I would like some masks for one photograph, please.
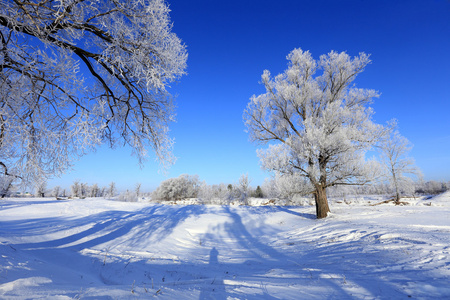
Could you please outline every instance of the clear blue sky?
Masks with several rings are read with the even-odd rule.
[[[248,173],[254,186],[259,185],[270,175],[260,169],[256,151],[258,145],[250,143],[242,119],[242,113],[252,95],[263,93],[264,89],[259,83],[263,70],[268,69],[275,76],[287,67],[286,55],[296,47],[310,51],[315,58],[332,50],[345,51],[352,56],[362,52],[371,54],[372,63],[356,80],[357,87],[375,89],[382,93],[373,105],[376,123],[384,123],[393,118],[398,120],[400,132],[414,144],[411,154],[427,180],[450,180],[450,1],[446,0],[269,0],[248,1],[244,0],[213,1],[209,0],[168,0],[175,32],[186,44],[189,53],[187,75],[172,86],[171,91],[177,95],[177,123],[171,124],[171,136],[175,138],[175,155],[179,158],[166,177],[158,172],[158,166],[152,156],[141,170],[136,159],[130,156],[131,151],[126,148],[110,150],[105,147],[80,159],[74,166],[74,170],[68,172],[60,178],[49,181],[49,187],[56,185],[67,187],[76,179],[89,184],[97,183],[103,186],[114,180],[120,190],[131,188],[139,181],[147,191],[155,188],[163,180],[183,174],[195,174],[210,184],[236,182],[241,174]]]

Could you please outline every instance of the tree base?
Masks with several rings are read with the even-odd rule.
[[[326,218],[328,214],[330,211],[329,207],[326,193],[325,189],[320,186],[316,188],[314,195],[316,207],[316,215],[317,219],[319,219]]]

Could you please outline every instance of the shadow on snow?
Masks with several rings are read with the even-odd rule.
[[[126,242],[130,247],[144,240],[157,243],[170,235],[176,227],[188,218],[194,216],[199,217],[208,212],[208,206],[177,206],[153,205],[137,211],[109,211],[75,219],[60,217],[0,222],[0,237],[41,235],[68,231],[67,235],[61,238],[43,241],[12,244],[0,243],[4,263],[15,264],[16,268],[6,274],[0,272],[0,285],[23,277],[23,270],[18,267],[21,263],[27,268],[27,274],[52,278],[56,294],[57,286],[70,286],[68,295],[75,298],[80,292],[73,287],[91,285],[104,287],[113,286],[131,287],[132,293],[142,296],[161,293],[182,293],[185,299],[225,299],[229,296],[238,298],[257,299],[342,298],[357,297],[362,292],[373,296],[382,295],[404,298],[408,296],[405,291],[400,290],[392,284],[392,278],[386,278],[378,264],[395,264],[395,260],[388,253],[377,250],[368,253],[364,247],[372,237],[368,234],[357,239],[343,243],[321,243],[319,248],[314,244],[301,244],[301,239],[288,244],[265,243],[261,235],[268,232],[255,230],[251,232],[244,223],[240,211],[247,210],[255,214],[263,214],[280,211],[309,220],[311,226],[331,221],[315,220],[311,214],[298,213],[283,207],[242,207],[238,209],[222,205],[221,212],[228,217],[227,222],[210,228],[205,236],[209,245],[197,245],[196,248],[209,249],[209,257],[207,261],[195,263],[191,261],[171,260],[159,261],[140,257],[118,256],[109,258],[87,254],[82,251],[113,242],[115,246]],[[399,270],[394,276],[397,284],[407,284],[409,276]],[[231,243],[228,248],[235,247],[236,256],[219,250]],[[108,289],[105,289],[104,299],[108,299]],[[64,267],[57,264],[63,261],[68,262]],[[319,240],[321,236],[313,236]],[[192,294],[184,293],[192,290]],[[276,296],[280,290],[282,295]],[[46,268],[51,271],[41,271]]]

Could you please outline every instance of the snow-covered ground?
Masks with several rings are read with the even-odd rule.
[[[0,299],[265,299],[450,299],[450,192],[430,199],[409,199],[409,206],[394,206],[389,204],[370,206],[367,198],[334,199],[331,203],[332,214],[326,219],[316,220],[313,206],[295,207],[273,206],[168,205],[145,203],[129,203],[95,199],[57,201],[50,199],[0,199]]]

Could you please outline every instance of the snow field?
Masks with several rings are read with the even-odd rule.
[[[8,199],[0,201],[0,298],[7,299],[266,299],[450,299],[450,192],[427,200],[409,198],[410,206],[383,205],[370,207],[368,200],[375,204],[374,198],[350,200],[349,205],[338,199],[330,201],[332,213],[327,219],[315,220],[315,207],[188,205],[169,205],[146,203],[127,203],[96,199],[57,201],[49,199]]]

